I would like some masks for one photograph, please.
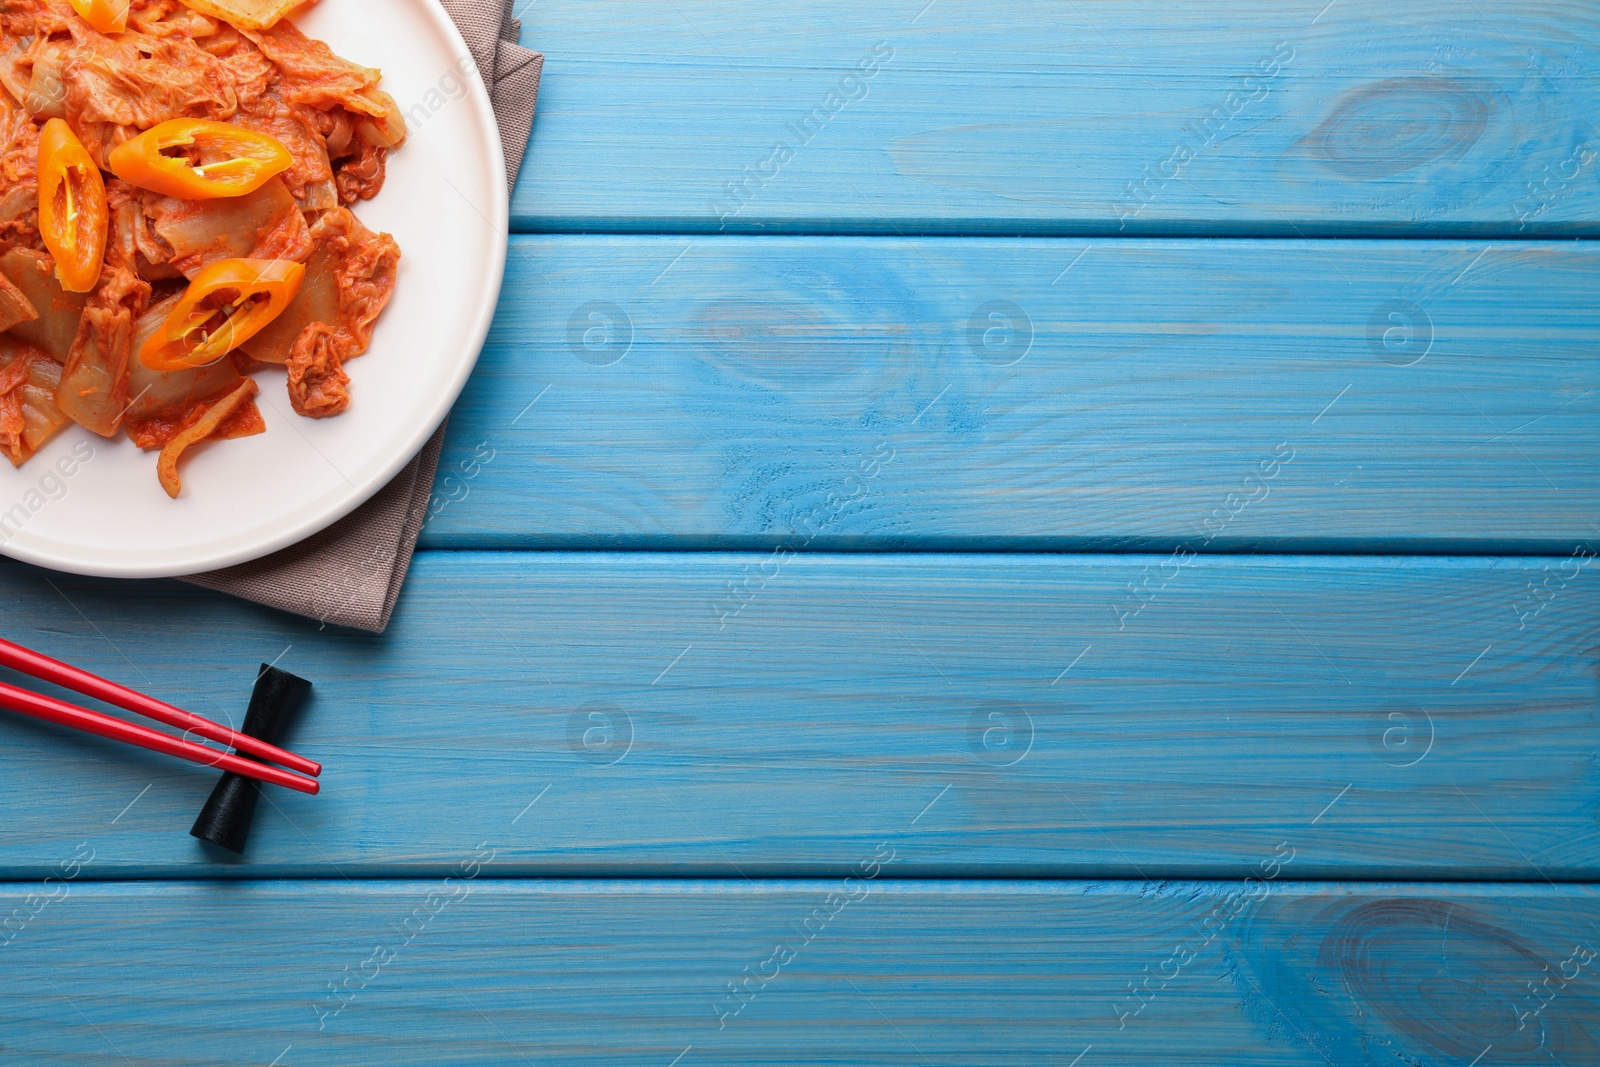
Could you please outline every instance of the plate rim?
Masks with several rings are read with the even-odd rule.
[[[12,539],[0,544],[0,555],[57,572],[100,578],[148,579],[189,577],[261,560],[323,532],[368,502],[414,460],[446,419],[480,359],[497,310],[509,253],[509,193],[504,149],[488,88],[474,62],[465,81],[474,119],[483,130],[491,176],[499,175],[502,180],[489,182],[493,194],[485,220],[491,231],[488,284],[484,286],[464,336],[470,356],[462,360],[453,378],[439,391],[428,415],[416,421],[415,428],[393,456],[335,504],[288,528],[237,550],[215,552],[182,563],[94,561],[58,554]],[[412,0],[430,19],[448,47],[461,58],[472,54],[461,32],[439,0]]]

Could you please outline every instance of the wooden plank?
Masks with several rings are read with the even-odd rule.
[[[1593,235],[1600,227],[1600,137],[1592,121],[1600,105],[1600,21],[1588,0],[1482,0],[1464,8],[1415,0],[1223,0],[1197,8],[1151,0],[1025,0],[999,5],[902,0],[873,5],[827,0],[767,10],[721,0],[683,0],[670,4],[545,0],[525,13],[524,41],[549,53],[532,147],[513,204],[514,225],[524,230],[598,231],[1265,235]],[[443,92],[419,103],[414,123],[446,108]]]
[[[213,778],[194,767],[9,716],[0,719],[0,878],[41,878],[81,840],[96,850],[93,877],[438,875],[480,840],[495,844],[497,874],[788,876],[842,873],[892,832],[906,845],[898,872],[923,876],[1238,877],[1291,838],[1298,878],[1594,879],[1600,871],[1598,720],[1600,716],[1600,567],[1585,560],[1078,556],[603,554],[447,552],[419,556],[395,623],[384,638],[340,632],[171,583],[110,584],[0,565],[7,636],[213,717],[239,718],[257,662],[270,661],[315,681],[318,695],[292,745],[328,766],[322,797],[270,793],[245,865],[209,852],[186,835]]]
[[[0,992],[0,1044],[19,1062],[71,1065],[302,1064],[739,1064],[1189,1064],[1226,1067],[1411,1063],[1420,1067],[1459,1067],[1491,1047],[1494,1064],[1600,1063],[1600,897],[1593,887],[1258,883],[1071,883],[759,882],[504,882],[488,876],[440,882],[65,885],[3,951],[7,980]],[[0,909],[20,906],[29,887],[2,886]]]
[[[1581,243],[800,239],[577,236],[514,240],[511,273],[483,362],[456,411],[426,544],[441,547],[769,547],[783,540],[828,549],[1197,549],[1363,552],[1569,553],[1600,526],[1600,329],[1591,308],[1600,277],[1600,250]]]

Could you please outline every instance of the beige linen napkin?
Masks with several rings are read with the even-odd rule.
[[[425,517],[445,432],[443,426],[392,482],[354,512],[315,536],[263,559],[182,580],[323,622],[376,632],[385,630],[398,598]],[[514,185],[530,134],[544,56],[516,44],[521,24],[512,15],[512,0],[440,0],[462,34],[490,93],[503,141],[510,185]]]

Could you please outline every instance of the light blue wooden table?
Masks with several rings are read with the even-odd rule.
[[[213,717],[237,717],[260,660],[314,679],[318,696],[291,743],[329,766],[324,796],[270,795],[245,862],[205,849],[185,834],[212,781],[192,768],[9,719],[0,731],[0,1065],[894,1064],[1600,1065],[1600,270],[1600,63],[1600,10],[1589,0],[1297,0],[807,3],[537,1],[524,10],[526,42],[549,53],[532,151],[517,192],[506,295],[480,366],[454,415],[431,521],[390,634],[341,633],[174,583],[110,583],[0,564],[5,634]]]

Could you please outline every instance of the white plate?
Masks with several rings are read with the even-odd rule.
[[[335,419],[310,420],[293,413],[279,368],[257,373],[266,434],[197,448],[181,462],[182,497],[170,500],[157,483],[154,453],[141,452],[124,435],[111,442],[70,425],[19,470],[0,459],[0,553],[49,568],[97,576],[140,578],[191,574],[256,559],[308,537],[349,513],[380,489],[413,457],[445,417],[476,362],[494,313],[505,266],[508,207],[503,154],[490,101],[472,66],[465,43],[436,0],[323,0],[296,22],[352,62],[382,69],[382,85],[409,115],[410,140],[389,159],[387,182],[380,195],[353,208],[367,226],[393,234],[403,250],[395,296],[380,320],[369,353],[349,363],[351,407]],[[91,447],[92,459],[78,464],[71,457]]]

